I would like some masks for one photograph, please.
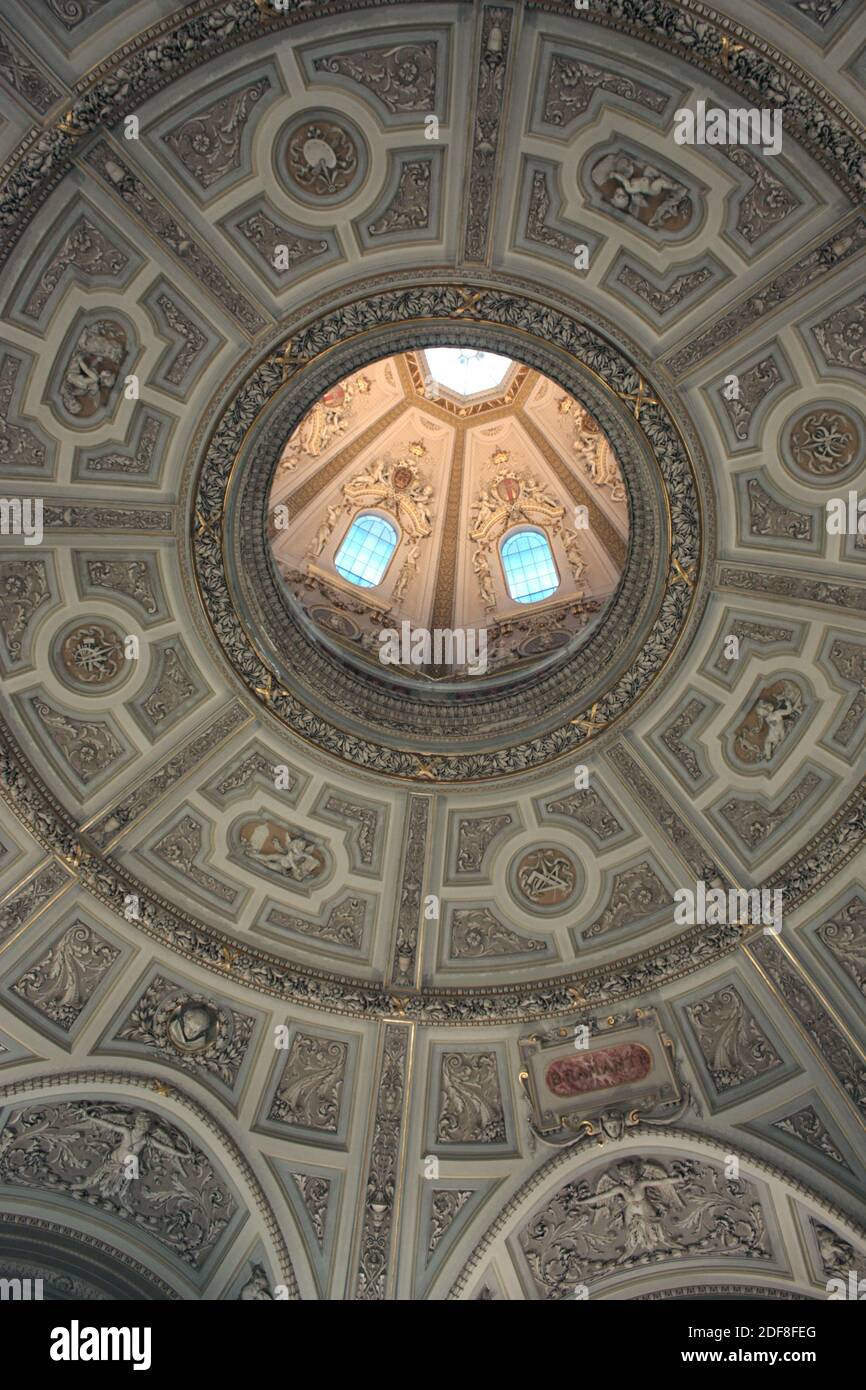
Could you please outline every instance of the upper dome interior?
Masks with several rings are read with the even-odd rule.
[[[613,450],[590,413],[546,376],[509,358],[472,348],[442,348],[401,353],[375,362],[324,392],[293,432],[279,459],[270,498],[269,517],[273,559],[291,602],[345,658],[397,679],[430,682],[477,680],[516,672],[586,640],[616,590],[629,537],[628,497]],[[484,653],[454,648],[449,637],[434,651],[411,647],[411,631],[484,632]],[[596,501],[611,530],[591,530],[586,506],[574,500],[584,491]],[[399,659],[389,646],[395,629],[402,633]]]

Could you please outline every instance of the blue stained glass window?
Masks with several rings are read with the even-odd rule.
[[[352,583],[362,587],[373,587],[381,582],[398,542],[397,532],[391,524],[375,514],[362,514],[354,519],[335,557],[335,568],[342,577]]]
[[[534,530],[521,530],[510,535],[501,545],[500,552],[509,593],[513,600],[524,603],[536,602],[551,596],[559,586],[559,579],[550,546],[545,536]]]

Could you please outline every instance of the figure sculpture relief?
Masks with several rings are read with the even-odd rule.
[[[107,404],[111,389],[116,383],[127,349],[126,334],[120,324],[110,320],[100,320],[86,326],[80,333],[65,371],[60,389],[61,400],[68,413],[83,418],[90,417]]]
[[[593,484],[598,487],[610,487],[612,502],[623,502],[626,498],[626,493],[620,472],[612,453],[604,440],[600,439],[590,454],[587,466],[587,471]]]
[[[420,544],[416,541],[410,546],[403,563],[392,593],[392,601],[399,604],[404,598],[408,586],[417,571],[420,552]]]
[[[262,1264],[252,1263],[249,1277],[242,1287],[238,1296],[238,1301],[274,1301],[267,1273]]]
[[[42,1189],[66,1195],[98,1210],[132,1223],[194,1269],[202,1267],[236,1211],[236,1201],[205,1153],[167,1118],[124,1102],[74,1100],[41,1100],[11,1113],[0,1136],[0,1180],[13,1186]]]
[[[565,515],[565,508],[530,475],[510,464],[508,452],[502,450],[494,454],[492,462],[499,465],[491,483],[480,490],[473,510],[469,538],[484,547],[500,537],[509,527],[521,521],[557,528]]]
[[[111,1120],[106,1116],[94,1117],[88,1125],[115,1137],[111,1151],[91,1173],[74,1179],[68,1184],[71,1192],[92,1191],[125,1205],[127,1190],[146,1162],[151,1149],[157,1149],[170,1160],[169,1168],[181,1167],[190,1155],[169,1142],[164,1134],[160,1138],[160,1131],[153,1116],[143,1111],[132,1111],[130,1116]]]
[[[359,398],[369,395],[372,383],[367,375],[360,373],[339,383],[324,394],[306,414],[291,437],[280,459],[279,468],[280,472],[291,472],[306,458],[318,458],[347,433]]]
[[[482,549],[476,549],[473,559],[473,569],[478,580],[480,599],[486,611],[492,611],[496,605],[496,600],[490,567],[486,552]]]
[[[749,764],[771,761],[804,712],[803,693],[793,681],[783,679],[775,682],[761,692],[735,732],[733,748],[740,759]]]
[[[592,169],[591,180],[606,202],[651,229],[671,231],[679,230],[687,225],[692,215],[692,201],[686,186],[649,163],[641,161],[623,152],[615,152],[604,156]]]
[[[580,539],[577,533],[571,530],[564,530],[562,534],[563,545],[575,584],[579,585],[584,575],[587,565],[582,553]]]
[[[239,838],[241,849],[245,857],[279,876],[296,881],[302,881],[320,874],[324,866],[324,858],[317,846],[287,826],[275,821],[262,819],[247,821],[240,827]]]
[[[318,528],[308,551],[308,557],[317,558],[322,554],[339,517],[343,510],[342,506],[334,504],[328,507],[325,518]]]
[[[530,1219],[519,1234],[519,1243],[541,1298],[568,1298],[578,1284],[630,1267],[690,1256],[734,1255],[751,1259],[766,1259],[770,1254],[764,1217],[755,1187],[743,1180],[729,1180],[714,1166],[689,1158],[665,1160],[634,1157],[610,1164],[593,1182],[573,1181],[566,1184]]]

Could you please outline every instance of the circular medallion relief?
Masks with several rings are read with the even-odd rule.
[[[123,636],[112,624],[100,622],[78,622],[64,629],[55,640],[55,658],[65,683],[78,690],[100,693],[108,687],[118,684],[129,674],[133,664],[125,659]]]
[[[275,153],[276,169],[281,180],[293,196],[313,206],[343,201],[357,191],[366,173],[368,162],[366,144],[358,128],[344,116],[335,121],[333,113],[313,112],[289,124],[277,139]]]
[[[184,1000],[169,1012],[165,1022],[165,1033],[179,1052],[198,1053],[208,1048],[215,1039],[220,1021],[220,1016],[214,1008],[206,1002],[198,1000]]]
[[[516,649],[520,657],[534,657],[543,655],[560,649],[567,645],[570,639],[569,635],[566,631],[553,629],[549,631],[544,631],[530,638]]]
[[[360,629],[344,614],[333,608],[320,605],[313,605],[309,610],[310,617],[322,628],[344,639],[355,641],[360,639]]]
[[[224,1051],[234,1035],[232,1010],[217,1007],[208,999],[200,995],[192,995],[173,991],[155,1003],[150,1023],[156,1044],[160,1048],[178,1054],[181,1059],[201,1058],[203,1054]]]
[[[517,897],[536,911],[563,910],[575,897],[578,886],[579,875],[574,859],[559,846],[546,846],[532,849],[517,859],[513,866],[513,883]]]
[[[859,470],[863,461],[863,446],[866,431],[858,413],[849,405],[820,404],[799,412],[790,418],[782,432],[783,457],[792,475],[815,485],[834,485]]]

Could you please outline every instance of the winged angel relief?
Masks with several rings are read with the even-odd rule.
[[[432,486],[423,482],[418,473],[416,461],[426,453],[425,446],[419,442],[409,444],[407,454],[394,462],[381,459],[374,461],[367,471],[358,475],[343,486],[343,492],[347,508],[377,506],[397,517],[405,534],[413,540],[425,539],[431,532],[430,506],[433,493]]]
[[[568,1183],[520,1232],[520,1243],[542,1298],[559,1299],[569,1296],[578,1284],[600,1278],[616,1270],[691,1255],[728,1254],[767,1259],[770,1253],[763,1216],[756,1192],[747,1182],[730,1180],[710,1165],[690,1159],[670,1163],[638,1158],[615,1162],[596,1179],[593,1191],[587,1183]]]
[[[308,557],[314,559],[321,555],[341,513],[355,513],[366,508],[375,507],[395,517],[401,527],[407,548],[392,599],[400,602],[419,565],[420,543],[432,533],[431,508],[434,489],[419,475],[418,462],[427,453],[424,444],[417,440],[409,444],[407,451],[396,460],[381,458],[373,460],[365,470],[348,481],[342,488],[343,503],[330,506],[308,550]]]
[[[0,1137],[0,1180],[19,1186],[48,1188],[133,1221],[193,1267],[199,1268],[233,1214],[235,1202],[219,1181],[207,1157],[174,1126],[150,1112],[119,1104],[74,1101],[29,1106],[11,1117]]]

